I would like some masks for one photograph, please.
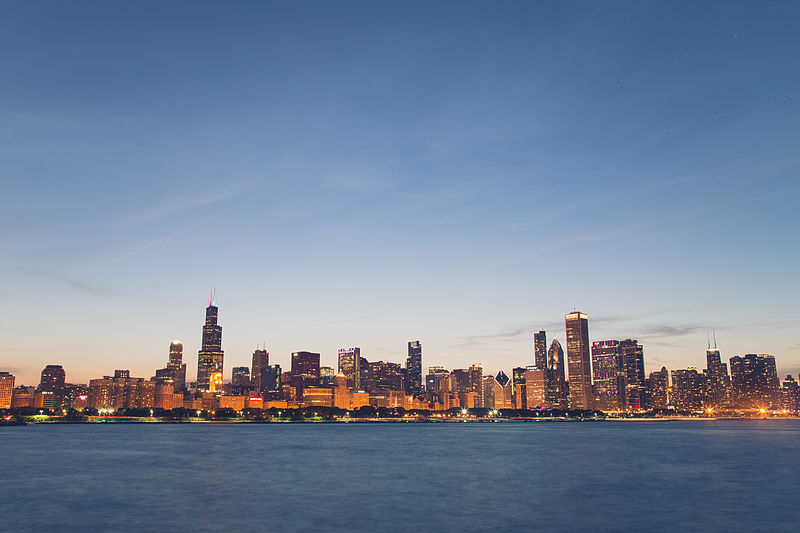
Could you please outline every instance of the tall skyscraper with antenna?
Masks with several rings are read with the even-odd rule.
[[[216,291],[212,290],[206,313],[205,323],[203,327],[202,346],[198,354],[197,391],[212,391],[212,383],[222,375],[223,369],[223,351],[221,346],[222,338],[222,328],[218,324],[218,308],[216,304]]]
[[[706,406],[712,408],[719,407],[725,405],[728,401],[730,386],[730,379],[727,364],[721,361],[720,353],[717,347],[715,331],[713,331],[713,348],[712,345],[711,335],[708,335],[707,349],[706,353],[707,365],[706,371],[707,387],[707,391]]]

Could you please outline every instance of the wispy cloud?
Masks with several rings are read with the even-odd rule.
[[[59,281],[71,288],[78,290],[85,293],[102,296],[107,296],[115,293],[107,289],[91,285],[75,280],[61,277]]]

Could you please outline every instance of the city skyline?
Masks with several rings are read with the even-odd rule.
[[[567,350],[562,314],[579,308],[592,317],[589,340],[636,339],[646,347],[645,369],[703,367],[706,330],[716,328],[722,359],[754,352],[775,354],[781,374],[800,372],[796,273],[800,264],[796,242],[798,84],[795,20],[800,19],[800,4],[734,2],[673,5],[647,2],[544,4],[511,1],[502,5],[437,3],[314,5],[243,5],[234,11],[171,2],[154,13],[136,6],[88,2],[80,6],[8,4],[0,18],[5,83],[0,88],[0,171],[9,205],[0,214],[3,317],[0,362],[22,382],[34,381],[44,364],[60,363],[77,382],[121,367],[143,376],[164,365],[164,347],[179,337],[190,368],[200,348],[196,313],[210,285],[219,287],[226,370],[249,364],[254,346],[265,343],[273,361],[288,369],[291,353],[308,349],[332,366],[339,348],[359,346],[369,360],[405,361],[409,339],[420,339],[428,362],[452,368],[480,360],[494,374],[530,359],[533,332],[544,330]]]

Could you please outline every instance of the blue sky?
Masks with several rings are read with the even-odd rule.
[[[791,2],[647,3],[566,3],[236,3],[4,3],[0,8],[0,177],[3,187],[0,269],[3,279],[0,366],[18,374],[18,383],[35,383],[44,364],[64,364],[69,381],[82,382],[122,367],[146,378],[165,363],[170,340],[180,337],[193,376],[209,287],[217,287],[227,380],[232,366],[248,364],[255,345],[266,341],[272,360],[287,367],[292,350],[317,350],[331,367],[339,347],[360,346],[366,358],[404,361],[407,341],[422,340],[424,364],[460,368],[479,361],[492,373],[531,363],[533,330],[564,341],[563,315],[576,307],[589,315],[591,340],[635,337],[644,344],[647,368],[703,366],[707,329],[714,326],[724,358],[754,352],[775,354],[781,373],[800,371],[797,222],[800,43],[796,30],[800,6]]]

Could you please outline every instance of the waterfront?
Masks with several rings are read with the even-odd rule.
[[[617,422],[591,423],[405,424],[41,424],[0,430],[7,477],[0,504],[5,530],[160,531],[174,529],[202,531],[485,531],[498,528],[563,531],[580,529],[619,530],[669,530],[784,531],[796,528],[800,425],[797,420],[630,423]]]

